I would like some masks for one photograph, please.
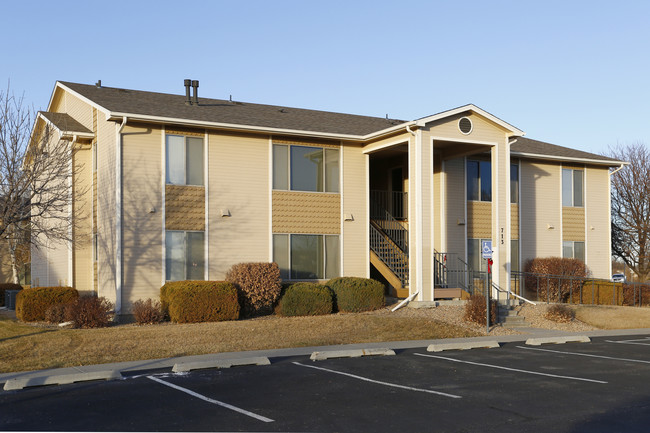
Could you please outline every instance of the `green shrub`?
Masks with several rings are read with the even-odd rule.
[[[591,274],[589,269],[580,259],[553,257],[537,258],[527,261],[524,268],[526,274],[525,281],[525,286],[528,293],[535,293],[538,299],[543,301],[558,302],[567,302],[571,294],[578,293],[586,280]]]
[[[1,283],[0,286],[0,307],[5,306],[5,291],[8,290],[16,290],[20,291],[24,288],[19,284],[9,283]]]
[[[36,287],[22,290],[17,294],[16,301],[16,317],[20,320],[26,322],[41,321],[45,321],[45,313],[50,306],[57,304],[65,304],[75,301],[79,296],[78,291],[71,287]]]
[[[278,314],[284,316],[306,316],[331,314],[333,310],[333,294],[329,287],[315,283],[299,282],[288,287],[280,300],[277,310]]]
[[[103,297],[97,297],[92,295],[80,297],[70,305],[70,320],[74,323],[74,327],[79,328],[92,328],[105,327],[109,325],[113,311],[113,304]]]
[[[212,322],[216,321],[235,320],[239,318],[240,308],[236,289],[232,283],[220,281],[177,281],[166,283],[161,289],[161,303],[172,321],[179,323]]]
[[[133,303],[133,313],[136,323],[141,324],[153,324],[163,322],[165,315],[162,310],[160,301],[148,299],[146,300],[138,300]]]
[[[237,288],[239,300],[242,310],[242,315],[246,317],[268,314],[273,313],[273,308],[280,296],[281,292],[281,286],[280,269],[276,263],[240,263],[232,266],[226,276],[226,281],[231,282]]]
[[[479,295],[471,295],[465,306],[465,312],[464,319],[467,321],[474,322],[480,325],[486,325],[486,300],[485,296]],[[490,300],[490,325],[493,325],[497,323],[498,306],[496,300]]]
[[[383,307],[385,303],[385,288],[383,284],[377,281],[372,279],[353,277],[338,277],[330,280],[327,284],[334,292],[335,311],[352,312],[358,312],[375,310]]]
[[[575,318],[575,314],[574,310],[563,304],[556,304],[549,306],[544,314],[545,318],[552,321],[562,323],[566,323],[571,322]]]

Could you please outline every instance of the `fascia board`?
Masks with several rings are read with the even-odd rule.
[[[489,113],[473,104],[469,104],[457,108],[436,114],[424,118],[418,119],[418,124],[422,123],[423,124],[442,119],[467,111],[472,111],[486,118],[507,130],[511,132],[510,136],[521,136],[525,135],[525,132]]]
[[[608,167],[629,165],[629,162],[623,162],[611,160],[608,161],[604,160],[599,160],[586,158],[570,157],[555,156],[551,155],[537,154],[521,152],[515,152],[511,151],[510,153],[511,157],[527,158],[532,159],[539,159],[555,161],[576,162],[581,163],[610,166]]]

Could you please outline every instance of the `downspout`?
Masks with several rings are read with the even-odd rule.
[[[128,118],[124,116],[117,132],[116,161],[116,240],[115,275],[115,320],[121,314],[122,302],[122,213],[122,133],[123,129],[126,125]]]

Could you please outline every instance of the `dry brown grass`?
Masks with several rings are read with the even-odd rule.
[[[587,306],[585,305],[576,307],[576,318],[581,321],[595,327],[603,329],[623,329],[650,328],[650,308],[644,307],[610,306]]]
[[[479,334],[471,330],[431,319],[381,312],[369,313],[344,313],[326,316],[304,317],[285,317],[269,316],[255,319],[213,323],[143,325],[119,325],[101,329],[60,329],[56,327],[39,327],[20,323],[5,315],[0,318],[0,372],[20,371],[94,364],[224,352],[371,342],[431,339],[475,336]]]

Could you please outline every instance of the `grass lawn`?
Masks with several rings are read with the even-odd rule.
[[[623,329],[650,328],[650,308],[644,307],[610,306],[603,306],[583,305],[576,307],[576,318],[585,323],[592,326],[603,329]]]
[[[368,313],[349,313],[324,316],[287,318],[271,316],[249,320],[199,324],[119,325],[96,329],[62,329],[24,324],[4,314],[0,316],[0,372],[21,371],[170,357],[224,352],[355,343],[466,337],[480,335],[469,330],[439,321],[399,315]]]

